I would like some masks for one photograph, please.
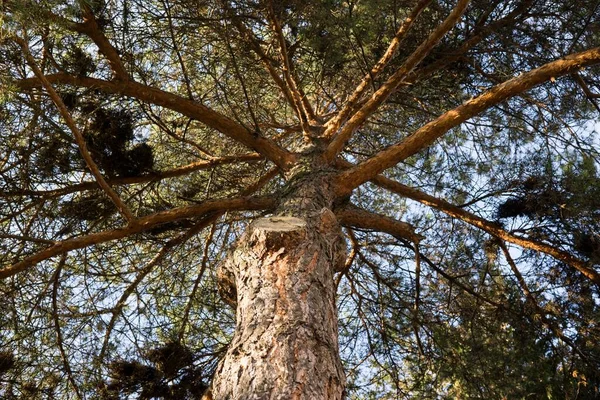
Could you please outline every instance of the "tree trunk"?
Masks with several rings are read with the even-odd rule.
[[[345,379],[339,355],[335,293],[333,273],[345,260],[345,245],[341,231],[331,207],[331,198],[328,194],[326,179],[317,179],[313,177],[298,180],[289,195],[285,196],[275,216],[259,219],[250,224],[233,253],[219,269],[221,290],[236,300],[236,332],[225,356],[218,368],[212,384],[213,399],[343,399]]]

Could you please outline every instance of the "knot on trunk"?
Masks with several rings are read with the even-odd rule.
[[[249,230],[250,234],[248,245],[264,251],[271,250],[277,250],[286,246],[294,246],[306,239],[307,225],[306,221],[300,218],[287,216],[273,216],[259,219],[252,223]]]
[[[344,268],[346,257],[346,243],[336,216],[329,208],[322,208],[319,215],[319,225],[318,229],[325,238],[324,242],[326,245],[324,249],[331,260],[334,272],[341,272]]]
[[[235,280],[235,276],[233,271],[228,261],[223,262],[217,268],[217,283],[219,294],[224,301],[232,307],[235,308],[237,304],[237,290]]]

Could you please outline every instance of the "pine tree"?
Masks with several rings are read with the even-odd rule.
[[[539,0],[493,1],[339,1],[77,0],[2,1],[0,64],[0,149],[0,310],[0,394],[3,398],[326,399],[361,398],[594,398],[600,396],[600,303],[600,188],[597,117],[600,110],[600,8],[596,1]]]

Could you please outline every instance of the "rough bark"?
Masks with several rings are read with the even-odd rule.
[[[289,190],[285,193],[275,216],[254,221],[250,225],[232,253],[218,271],[222,291],[236,304],[236,331],[225,357],[218,367],[212,386],[212,396],[216,399],[343,399],[345,380],[338,349],[337,318],[333,272],[342,266],[345,259],[345,246],[340,227],[331,209],[333,198],[325,175],[312,174],[290,179]]]

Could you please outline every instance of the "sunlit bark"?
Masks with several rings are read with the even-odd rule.
[[[333,198],[327,175],[315,175],[291,178],[290,189],[273,217],[263,218],[251,223],[226,262],[218,270],[222,295],[236,306],[236,332],[225,357],[218,367],[212,388],[213,398],[221,399],[342,399],[345,383],[338,347],[337,316],[333,275],[335,270],[343,268],[346,250],[340,227],[331,209]]]

